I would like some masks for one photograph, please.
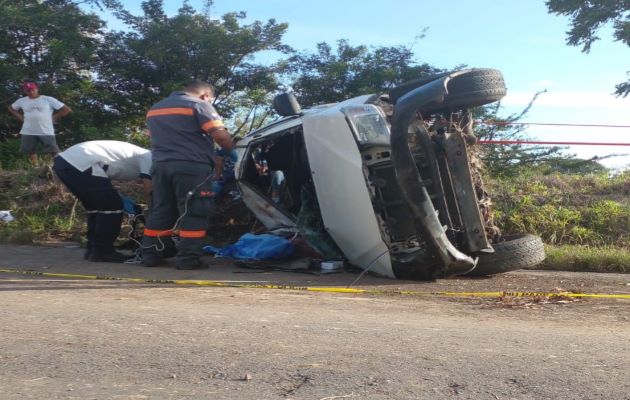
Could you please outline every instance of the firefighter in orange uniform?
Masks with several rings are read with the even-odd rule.
[[[212,159],[216,142],[224,151],[232,151],[233,141],[224,126],[221,118],[212,105],[214,98],[214,89],[209,83],[194,81],[180,91],[176,91],[166,98],[154,105],[147,114],[147,123],[151,137],[153,195],[151,209],[143,236],[141,253],[143,266],[152,267],[161,263],[159,252],[167,238],[177,229],[179,237],[178,252],[175,260],[177,269],[196,269],[204,267],[200,260],[211,206],[212,186]]]

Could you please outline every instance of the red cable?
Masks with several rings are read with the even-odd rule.
[[[479,140],[478,144],[479,143],[484,144],[537,144],[560,145],[581,145],[604,146],[630,146],[630,143],[614,143],[592,142],[565,142],[537,141],[499,140]]]
[[[488,121],[476,121],[479,123],[490,125],[502,126],[513,125],[526,125],[549,126],[560,126],[583,127],[594,127],[617,128],[630,128],[630,126],[626,125],[617,125],[595,124],[580,124],[558,123],[541,123],[519,122],[495,121],[490,120]]]

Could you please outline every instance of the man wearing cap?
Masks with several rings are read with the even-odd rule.
[[[233,141],[223,124],[222,119],[213,107],[214,89],[209,83],[194,81],[153,106],[147,114],[147,123],[149,130],[153,160],[152,172],[153,190],[152,205],[144,233],[141,252],[143,265],[149,267],[155,266],[161,262],[159,252],[164,246],[164,238],[172,235],[174,229],[178,229],[179,240],[176,261],[176,269],[195,269],[203,267],[200,260],[211,207],[212,189],[212,169],[215,142],[226,151],[232,151]]]
[[[71,112],[71,109],[63,103],[52,97],[40,94],[37,84],[33,82],[25,82],[22,86],[26,96],[21,98],[16,101],[8,108],[10,113],[23,122],[21,130],[21,142],[20,151],[25,154],[28,154],[30,160],[33,165],[37,165],[37,156],[36,152],[38,144],[42,145],[44,153],[58,154],[59,150],[55,138],[54,127],[53,123],[67,115]]]

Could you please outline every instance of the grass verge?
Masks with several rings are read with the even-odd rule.
[[[547,257],[544,263],[534,269],[588,272],[630,273],[630,252],[626,249],[615,247],[595,247],[568,245],[555,246],[546,244],[545,249]]]

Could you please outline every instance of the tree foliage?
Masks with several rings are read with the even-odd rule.
[[[546,2],[549,12],[571,17],[571,28],[567,33],[567,43],[572,46],[581,46],[583,52],[588,53],[593,43],[600,39],[596,33],[605,25],[612,24],[615,40],[630,46],[630,0],[547,0]],[[617,95],[627,96],[630,91],[630,80],[616,86]]]
[[[26,80],[37,81],[41,86],[42,93],[52,95],[74,106],[76,103],[74,118],[63,121],[59,131],[67,134],[77,130],[81,124],[91,123],[98,118],[99,111],[88,104],[84,107],[78,106],[85,97],[91,85],[90,70],[97,59],[95,55],[104,24],[96,15],[86,13],[73,3],[65,0],[18,0],[0,2],[0,107],[4,110],[0,114],[0,138],[19,132],[19,123],[4,111],[11,103],[21,96],[21,83]]]
[[[216,106],[225,117],[246,116],[241,127],[250,127],[249,121],[260,120],[260,113],[265,113],[271,97],[279,85],[277,78],[282,69],[279,65],[266,66],[256,62],[253,56],[264,51],[290,52],[290,48],[281,41],[288,26],[272,19],[244,24],[245,13],[229,13],[218,19],[197,11],[185,2],[174,16],[165,15],[162,0],[148,0],[142,3],[143,15],[132,15],[116,0],[95,0],[86,2],[112,10],[126,25],[126,31],[106,31],[104,20],[78,6],[83,2],[71,0],[19,0],[14,2],[0,1],[0,107],[5,108],[22,95],[20,87],[23,80],[34,80],[40,84],[42,93],[59,98],[75,111],[71,118],[64,119],[58,131],[61,145],[97,138],[125,138],[143,128],[145,111],[156,101],[193,79],[212,82],[216,88]],[[3,111],[0,115],[0,137],[15,136],[19,130],[19,122]]]
[[[327,43],[318,43],[316,52],[311,53],[305,52],[295,55],[289,59],[293,76],[292,86],[301,104],[306,106],[340,101],[350,97],[382,91],[408,80],[414,79],[436,73],[438,69],[425,63],[419,64],[414,60],[415,56],[410,48],[401,46],[369,48],[363,45],[353,46],[346,40],[339,40],[335,49]]]
[[[107,33],[99,55],[100,60],[98,84],[109,87],[114,100],[112,106],[116,111],[130,119],[142,120],[147,107],[193,79],[212,82],[216,89],[215,105],[225,118],[229,118],[243,109],[251,110],[262,104],[268,104],[269,97],[260,93],[275,93],[279,85],[276,76],[281,71],[278,65],[264,66],[254,62],[254,54],[271,50],[286,53],[291,49],[281,42],[288,25],[279,23],[272,19],[264,23],[259,21],[246,25],[241,23],[245,13],[228,13],[220,19],[212,19],[184,4],[174,16],[170,17],[165,14],[161,0],[149,0],[143,3],[143,16],[134,16],[125,12],[120,15],[132,30]]]

